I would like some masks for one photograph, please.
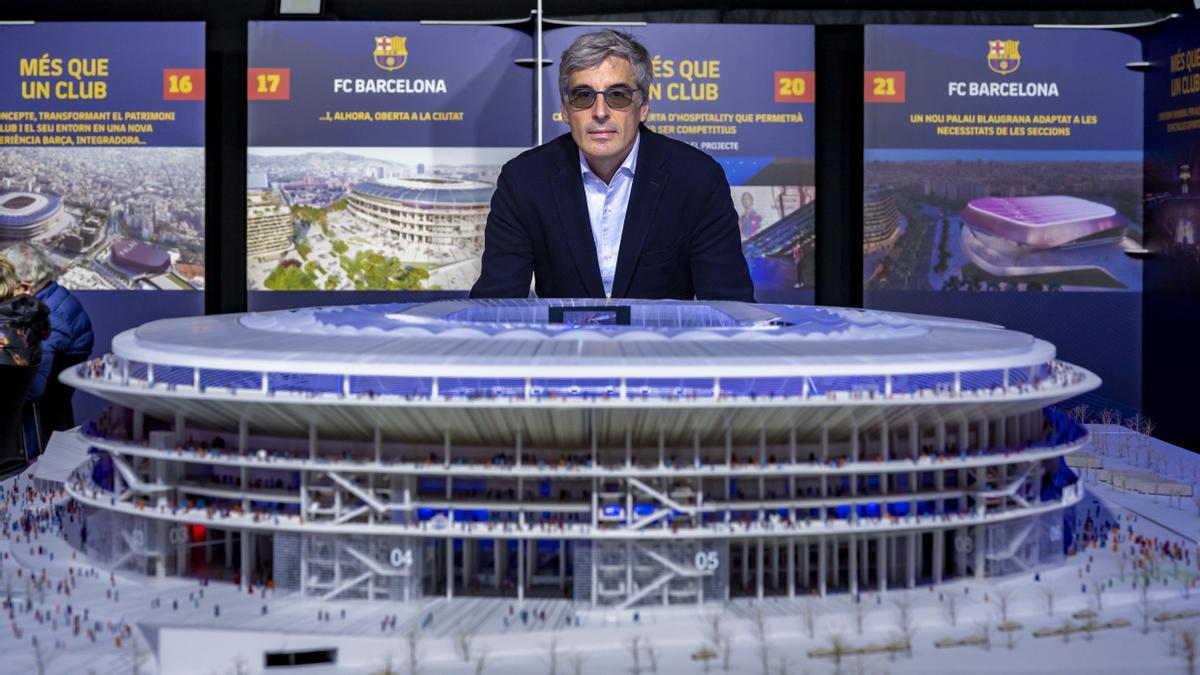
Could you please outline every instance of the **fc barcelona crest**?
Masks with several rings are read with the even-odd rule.
[[[374,62],[379,68],[389,71],[397,70],[403,67],[407,61],[406,37],[394,36],[375,36]]]
[[[1019,41],[1011,40],[990,40],[988,44],[987,62],[990,69],[998,74],[1007,75],[1016,71],[1020,64]]]

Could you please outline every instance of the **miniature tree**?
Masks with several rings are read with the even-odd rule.
[[[1102,581],[1096,578],[1093,578],[1091,583],[1089,586],[1092,592],[1094,608],[1097,613],[1103,610],[1103,601],[1104,585]]]
[[[558,661],[559,656],[557,638],[552,638],[549,643],[545,646],[545,659],[548,669],[548,675],[557,675]],[[639,672],[636,667],[637,660],[635,655],[635,665],[634,674],[637,675]]]
[[[770,675],[769,668],[769,647],[765,613],[761,604],[756,604],[752,612],[752,629],[756,640],[759,646],[759,652],[762,671],[763,675]]]
[[[1054,609],[1056,593],[1055,589],[1048,583],[1040,587],[1044,603],[1047,609],[1047,615],[1052,617],[1054,614]]]
[[[981,638],[981,642],[984,649],[990,651],[991,645],[991,625],[989,620],[985,619],[977,625],[978,636]]]
[[[456,651],[460,657],[465,662],[470,662],[471,658],[471,648],[474,637],[473,633],[466,628],[461,622],[456,629],[454,641]]]
[[[802,604],[801,613],[802,622],[806,633],[810,639],[814,639],[816,630],[816,622],[819,615],[819,607],[815,601],[811,598],[807,598]],[[1200,508],[1200,501],[1198,501],[1198,508]]]
[[[835,633],[829,636],[830,645],[829,647],[830,655],[834,662],[835,668],[835,672],[840,672],[843,658],[848,654],[849,650],[842,637],[839,633]]]
[[[487,661],[488,651],[486,647],[485,647],[477,651],[474,671],[474,675],[483,675]]]
[[[995,590],[992,595],[996,600],[995,607],[999,615],[1002,624],[1007,624],[1009,620],[1009,613],[1012,596],[1012,589],[1004,587]]]
[[[411,628],[406,636],[408,671],[409,675],[419,675],[422,666],[423,656],[423,651],[420,644],[421,636],[416,628]]]
[[[34,653],[35,667],[37,675],[46,675],[46,669],[50,661],[50,655],[47,651],[44,645],[40,644],[35,634],[31,640]]]
[[[912,600],[906,593],[895,600],[897,629],[899,636],[902,641],[905,648],[906,655],[910,658],[912,657],[912,648],[913,638],[916,632],[912,608]]]
[[[651,673],[657,673],[657,668],[659,653],[659,648],[652,643],[650,639],[647,638],[643,648],[646,654],[649,669]]]
[[[1180,649],[1181,655],[1185,662],[1188,675],[1195,675],[1198,649],[1197,645],[1198,631],[1197,625],[1193,624],[1179,630]]]
[[[1138,588],[1137,597],[1135,604],[1135,608],[1142,621],[1142,627],[1141,632],[1146,635],[1149,630],[1149,620],[1153,613],[1153,609],[1149,601],[1148,586],[1148,582],[1144,579],[1143,582]]]
[[[856,595],[854,599],[854,609],[857,635],[862,635],[863,631],[863,626],[866,610],[864,603],[862,603],[860,598]]]
[[[569,660],[572,667],[572,671],[573,675],[582,675],[583,671],[584,656],[576,650],[570,655]]]
[[[640,675],[641,670],[640,663],[640,653],[641,649],[639,636],[635,634],[631,636],[627,645],[627,650],[632,660],[632,665],[631,672],[635,675]]]
[[[1086,424],[1090,416],[1090,407],[1086,404],[1079,404],[1070,410],[1069,415],[1081,424]]]
[[[706,634],[708,643],[714,651],[721,649],[726,637],[725,632],[722,626],[722,614],[714,612],[707,615]]]
[[[957,602],[957,593],[950,592],[945,594],[942,606],[942,611],[951,627],[957,627],[957,622],[958,611]]]

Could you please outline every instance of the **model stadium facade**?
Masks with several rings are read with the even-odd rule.
[[[0,239],[28,239],[43,233],[63,209],[62,201],[54,195],[29,192],[9,192],[0,195]]]
[[[95,451],[70,479],[67,491],[89,509],[87,553],[97,560],[149,574],[238,577],[319,598],[410,599],[424,595],[566,596],[596,606],[699,603],[743,595],[786,595],[910,587],[954,577],[1002,575],[1058,562],[1071,545],[1070,510],[1083,493],[1062,458],[1087,444],[1086,430],[1046,406],[1099,386],[1095,374],[1057,360],[1052,344],[989,324],[859,310],[720,302],[561,300],[463,301],[342,307],[156,321],[116,337],[111,355],[64,373],[64,381],[116,404],[82,431]]]

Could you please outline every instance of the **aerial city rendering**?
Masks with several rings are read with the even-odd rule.
[[[204,220],[204,169],[202,148],[72,149],[1,147],[0,152],[0,251],[11,246],[30,247],[59,273],[59,283],[73,290],[203,290],[205,281]]]
[[[447,163],[445,150],[438,152],[442,160],[434,164],[431,153],[417,149],[274,149],[252,148],[248,156],[247,207],[247,253],[248,279],[251,290],[406,290],[468,288],[479,275],[484,227],[500,166],[516,151],[475,148],[463,153],[462,163]]]

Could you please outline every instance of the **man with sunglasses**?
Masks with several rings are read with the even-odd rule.
[[[502,168],[486,226],[481,275],[470,292],[473,298],[527,297],[532,276],[538,297],[607,298],[656,298],[754,301],[754,291],[742,251],[737,217],[723,169],[709,156],[691,146],[650,131],[643,124],[649,115],[648,92],[653,73],[648,50],[628,35],[607,30],[580,36],[563,54],[558,68],[562,115],[571,131],[512,160]]]

